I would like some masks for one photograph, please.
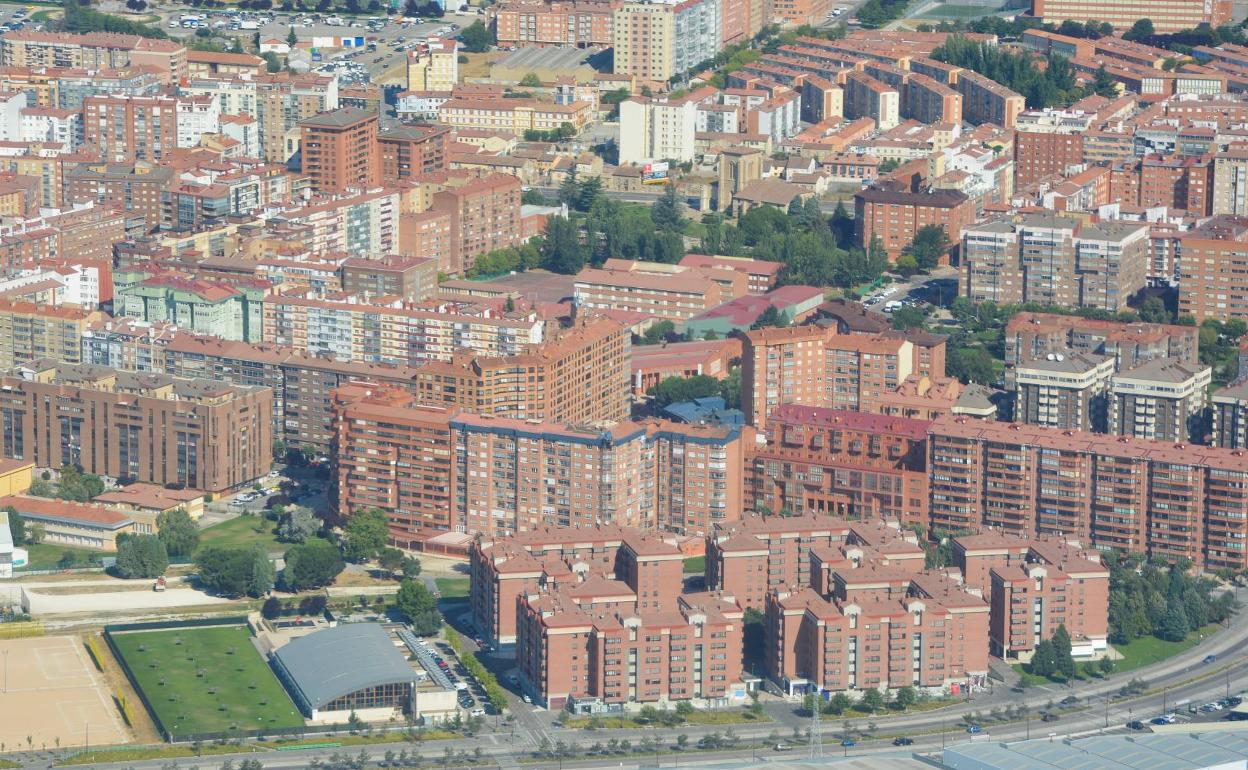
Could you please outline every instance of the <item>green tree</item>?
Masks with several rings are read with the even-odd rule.
[[[197,525],[184,508],[179,508],[161,513],[157,516],[156,522],[159,538],[163,543],[169,555],[175,557],[190,557],[198,546],[200,539],[200,532]]]
[[[951,243],[948,234],[943,225],[935,224],[928,224],[918,230],[911,244],[906,248],[906,252],[914,256],[918,266],[922,270],[930,270],[938,265],[940,258],[948,253]]]
[[[788,315],[773,305],[769,305],[756,319],[750,327],[753,330],[776,327],[781,328],[789,326],[791,321]]]
[[[465,51],[471,53],[482,53],[490,49],[496,42],[494,34],[488,27],[478,20],[463,29],[460,36]]]
[[[1076,664],[1073,658],[1071,638],[1064,624],[1060,624],[1052,638],[1053,645],[1054,665],[1057,672],[1062,674],[1067,679],[1073,678],[1076,672]]]
[[[345,564],[337,547],[323,539],[312,539],[296,545],[287,550],[284,558],[285,564],[282,575],[284,584],[292,591],[299,591],[327,586],[343,571]]]
[[[302,543],[315,535],[321,528],[322,522],[311,509],[303,506],[291,506],[282,512],[276,532],[279,541],[293,543]]]
[[[705,375],[696,375],[686,378],[670,377],[663,380],[648,392],[656,409],[660,409],[670,404],[701,398],[718,395],[720,391],[719,381],[712,377]]]
[[[13,506],[8,506],[5,510],[8,520],[8,524],[12,541],[15,546],[20,546],[26,544],[27,540],[25,522]]]
[[[926,328],[926,313],[922,308],[913,306],[903,306],[895,311],[892,316],[892,322],[894,329],[901,330],[905,330],[917,328],[920,329]]]
[[[687,720],[696,711],[690,702],[686,700],[681,700],[676,704],[675,713],[683,719],[681,720]]]
[[[827,704],[826,710],[833,715],[841,715],[852,706],[852,701],[846,693],[838,691],[832,695]]]
[[[248,596],[258,598],[273,588],[274,572],[263,546],[257,544],[250,547],[231,547],[203,546],[196,553],[196,565],[199,583],[205,588],[231,597]]]
[[[1111,98],[1116,97],[1119,91],[1118,82],[1108,73],[1103,65],[1098,68],[1095,74],[1091,89],[1097,95],[1107,98]]]
[[[401,550],[391,547],[387,547],[382,549],[378,556],[378,565],[383,569],[393,574],[401,570],[406,558]]]
[[[880,175],[884,175],[890,173],[898,168],[900,164],[900,160],[893,158],[889,158],[880,162],[880,163],[877,167],[877,173]]]
[[[544,239],[540,250],[542,255],[542,265],[553,272],[571,275],[578,273],[585,265],[588,256],[581,243],[577,226],[567,218],[556,216],[548,219]]]
[[[947,353],[947,373],[965,383],[991,384],[995,378],[995,373],[992,356],[982,348],[973,348],[951,347]]]
[[[877,689],[873,687],[869,687],[863,693],[859,705],[861,709],[869,711],[874,714],[884,708],[885,702],[883,694]]]
[[[898,689],[895,695],[895,702],[898,708],[904,711],[906,710],[917,701],[918,694],[914,687],[907,685]]]
[[[164,544],[157,535],[138,534],[118,538],[116,565],[117,572],[124,578],[154,578],[163,574],[169,565],[168,554]]]
[[[1139,309],[1139,316],[1142,321],[1150,323],[1173,323],[1173,317],[1166,307],[1165,303],[1160,297],[1154,296],[1150,296],[1144,300]]]
[[[1153,22],[1147,18],[1142,18],[1135,21],[1131,28],[1126,32],[1122,36],[1124,40],[1141,42],[1146,41],[1155,35],[1155,30]]]
[[[386,545],[390,537],[386,514],[378,508],[364,508],[351,515],[344,530],[345,539],[344,554],[348,560],[359,563],[373,559]]]
[[[667,341],[667,339],[675,334],[675,326],[673,322],[669,320],[663,320],[654,323],[646,329],[645,333],[640,338],[640,344],[647,345],[660,344]]]
[[[575,206],[578,211],[586,212],[590,211],[602,196],[602,183],[599,177],[594,176],[587,179],[581,184],[577,194]]]
[[[533,88],[540,87],[542,84],[540,79],[536,73],[530,72],[525,74],[519,82],[520,86]]]
[[[442,617],[437,608],[435,598],[422,583],[416,580],[406,579],[401,582],[394,605],[407,618],[415,633],[424,636],[434,635],[442,627]]]
[[[286,40],[287,44],[293,49],[297,45],[298,41],[298,37],[293,27],[288,27],[288,34]]]
[[[674,184],[669,181],[660,197],[650,208],[650,217],[654,224],[660,231],[671,232],[679,232],[683,229],[684,221],[679,210],[679,204]]]
[[[1185,639],[1190,629],[1187,617],[1184,608],[1179,604],[1171,604],[1166,611],[1156,631],[1156,635],[1163,640],[1175,642]]]
[[[280,57],[274,51],[266,51],[260,55],[265,60],[266,66],[266,70],[270,73],[276,73],[284,70],[285,66]]]
[[[1039,676],[1050,677],[1057,669],[1057,665],[1053,643],[1050,639],[1044,639],[1036,644],[1030,664],[1031,673]]]

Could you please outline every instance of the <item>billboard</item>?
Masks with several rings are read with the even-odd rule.
[[[651,163],[643,165],[643,171],[642,184],[665,184],[668,180],[669,164],[665,162]]]

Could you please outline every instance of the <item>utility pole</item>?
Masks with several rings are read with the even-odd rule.
[[[1107,730],[1108,726],[1108,712],[1110,697],[1108,693],[1106,693],[1105,698],[1104,726]]]
[[[1226,670],[1226,697],[1228,700],[1231,696],[1231,687],[1230,685],[1231,671],[1229,666]]]
[[[820,758],[824,756],[819,715],[821,705],[820,700],[820,695],[817,690],[813,695],[812,710],[812,722],[810,730],[810,758]]]

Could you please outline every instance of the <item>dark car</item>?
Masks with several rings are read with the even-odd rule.
[[[1203,660],[1204,664],[1209,664],[1216,661],[1216,655],[1211,654],[1206,656]]]
[[[893,744],[895,746],[908,746],[913,745],[914,741],[907,737],[898,737],[894,739]]]
[[[1059,703],[1064,706],[1069,706],[1077,704],[1078,700],[1076,696],[1070,695],[1063,698]]]
[[[843,747],[848,748],[856,746],[856,741],[850,738],[846,738],[842,740],[840,745]]]
[[[1145,730],[1145,725],[1142,721],[1138,720],[1133,720],[1126,723],[1126,728],[1133,730]]]
[[[1060,720],[1060,716],[1055,713],[1045,713],[1042,717],[1042,722],[1051,722]]]

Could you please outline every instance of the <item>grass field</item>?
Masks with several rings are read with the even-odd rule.
[[[1191,634],[1181,642],[1164,641],[1153,636],[1140,637],[1126,644],[1114,645],[1115,649],[1122,655],[1123,659],[1115,662],[1114,672],[1123,672],[1154,664],[1187,650],[1198,644],[1203,637],[1207,638],[1220,626],[1213,624]]]
[[[200,545],[209,545],[221,547],[235,547],[246,546],[256,543],[263,545],[269,553],[285,551],[288,546],[278,542],[274,532],[275,524],[261,516],[240,516],[202,530]]]
[[[59,563],[65,553],[72,553],[75,560],[73,566],[99,566],[101,553],[98,551],[70,548],[60,544],[41,544],[24,546],[29,553],[29,562],[25,569],[38,570],[48,570],[61,568]]]
[[[696,556],[684,559],[683,572],[686,574],[701,574],[705,572],[705,556]]]
[[[470,578],[439,578],[435,578],[435,583],[442,598],[449,599],[465,598],[469,596],[470,592]]]
[[[113,635],[114,642],[155,713],[154,717],[166,731],[175,734],[223,733],[234,730],[285,729],[303,726],[303,719],[281,685],[251,643],[249,631],[241,626],[216,627],[121,633]]]
[[[941,4],[923,14],[918,18],[932,19],[976,18],[992,14],[1001,9],[990,7],[982,6],[947,4]]]

